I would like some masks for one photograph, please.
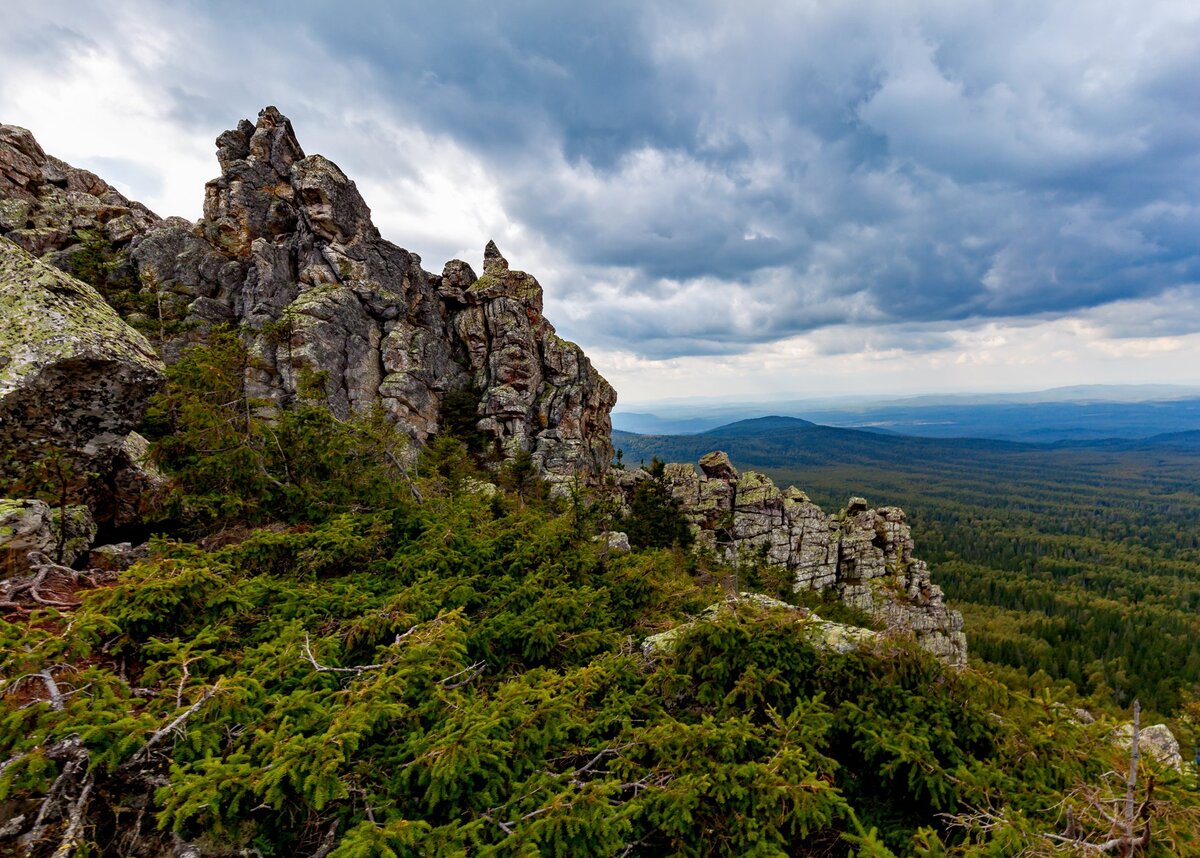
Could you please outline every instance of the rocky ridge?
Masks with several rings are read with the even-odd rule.
[[[833,590],[843,602],[868,614],[889,630],[913,635],[921,646],[953,664],[965,664],[967,647],[960,614],[945,607],[942,590],[931,581],[928,565],[914,556],[914,542],[903,511],[895,507],[872,508],[862,498],[852,498],[846,509],[829,516],[795,486],[780,490],[767,476],[754,472],[739,473],[725,453],[717,451],[701,457],[699,474],[691,464],[666,464],[662,479],[692,525],[698,546],[731,563],[762,562],[789,570],[795,590]],[[626,490],[650,475],[639,470],[619,476]]]
[[[160,218],[143,205],[129,200],[93,173],[77,168],[46,154],[28,129],[0,124],[0,234],[29,253],[69,272],[82,261],[78,257],[90,248],[101,246],[115,252],[127,247],[132,240],[161,223]]]
[[[577,346],[558,337],[542,313],[542,288],[533,276],[511,269],[493,242],[487,245],[481,278],[464,262],[453,259],[439,276],[423,270],[418,256],[382,239],[355,184],[329,159],[305,155],[287,118],[268,106],[253,124],[245,120],[216,139],[221,175],[205,186],[204,217],[195,225],[179,218],[160,219],[141,204],[130,202],[92,174],[46,156],[28,130],[0,125],[0,234],[67,272],[80,273],[81,262],[101,258],[106,279],[119,272],[154,300],[162,354],[168,362],[215,323],[242,329],[253,357],[247,380],[250,393],[269,405],[284,405],[303,396],[323,401],[340,417],[378,404],[420,444],[438,430],[442,403],[452,391],[465,392],[476,400],[477,428],[493,440],[504,459],[526,451],[546,478],[562,489],[573,480],[592,480],[604,472],[612,455],[609,414],[617,395]]]

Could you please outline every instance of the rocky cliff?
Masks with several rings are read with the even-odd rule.
[[[512,269],[492,242],[486,248],[481,278],[464,261],[450,261],[440,276],[425,271],[418,256],[382,239],[355,184],[329,159],[304,153],[287,118],[271,107],[217,138],[217,156],[222,173],[205,187],[203,219],[193,224],[178,218],[160,219],[93,176],[46,156],[28,131],[10,126],[0,127],[0,233],[32,253],[76,274],[98,259],[102,277],[130,276],[141,296],[152,296],[156,320],[141,319],[162,332],[160,349],[168,361],[215,323],[242,329],[253,357],[247,380],[252,394],[267,404],[284,405],[300,396],[323,400],[339,417],[378,404],[419,444],[438,430],[442,406],[450,392],[459,391],[474,400],[478,429],[491,438],[505,459],[526,451],[549,481],[561,487],[573,480],[590,481],[604,472],[612,455],[609,414],[617,395],[576,345],[559,338],[542,313],[542,288],[534,277]]]
[[[141,466],[145,441],[132,432],[143,417],[149,397],[165,379],[163,365],[147,340],[123,322],[93,288],[34,258],[10,241],[0,239],[0,422],[0,495],[18,496],[29,491],[48,492],[91,507],[98,521],[119,526],[136,519],[150,476]]]
[[[731,563],[762,562],[789,570],[795,590],[833,590],[842,601],[867,613],[889,630],[913,635],[922,646],[950,663],[965,664],[967,647],[960,614],[945,607],[942,590],[931,582],[928,566],[914,556],[914,542],[903,511],[895,507],[870,508],[866,501],[854,497],[842,511],[829,516],[795,486],[780,490],[767,476],[753,472],[738,473],[724,452],[713,452],[700,459],[700,472],[688,464],[667,464],[662,478],[693,527],[699,545]],[[621,481],[627,488],[650,476],[643,470],[621,475]]]

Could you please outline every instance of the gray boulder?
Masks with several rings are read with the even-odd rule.
[[[88,549],[95,537],[97,526],[86,506],[72,506],[60,511],[39,500],[16,500],[0,499],[0,579],[29,570],[29,552],[39,552],[65,565],[70,565]]]
[[[144,337],[125,324],[93,288],[34,258],[13,243],[0,238],[0,388],[0,490],[0,495],[18,496],[31,491],[65,491],[73,501],[96,508],[101,519],[112,520],[116,503],[108,478],[130,465],[129,434],[143,417],[149,398],[165,379],[163,364]]]

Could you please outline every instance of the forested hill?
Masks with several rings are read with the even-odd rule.
[[[639,434],[617,430],[613,432],[614,447],[623,451],[625,462],[634,462],[655,455],[673,461],[687,461],[724,444],[738,443],[739,451],[735,456],[760,468],[789,467],[805,464],[871,463],[897,456],[916,456],[933,459],[954,455],[986,456],[1017,453],[1050,453],[1065,450],[1071,451],[1148,452],[1157,451],[1200,452],[1200,430],[1173,432],[1140,439],[1114,438],[1033,443],[976,438],[935,438],[906,435],[887,430],[846,428],[822,425],[804,419],[782,416],[769,416],[743,420],[695,434],[669,435]]]
[[[781,484],[796,484],[826,508],[839,508],[850,495],[865,495],[872,503],[901,505],[908,513],[919,548],[951,603],[963,612],[971,653],[998,668],[1012,682],[1044,685],[1051,679],[1070,683],[1094,705],[1120,705],[1137,696],[1164,712],[1179,705],[1181,688],[1200,681],[1200,656],[1194,643],[1200,636],[1200,480],[1200,432],[1171,433],[1150,439],[1077,442],[1041,445],[974,439],[932,439],[822,426],[792,418],[770,417],[743,421],[696,435],[653,437],[614,432],[614,444],[628,467],[656,456],[669,461],[694,461],[709,450],[724,449],[739,467],[762,470]]]
[[[624,451],[624,461],[636,464],[642,457],[648,462],[653,455],[671,461],[690,461],[713,449],[726,449],[736,462],[759,468],[840,463],[876,463],[900,456],[942,457],[953,454],[1038,449],[1040,445],[981,439],[937,439],[909,436],[887,432],[826,426],[794,417],[770,416],[743,420],[697,434],[681,435],[640,435],[619,431],[613,433],[614,447]],[[736,451],[726,448],[736,445]]]

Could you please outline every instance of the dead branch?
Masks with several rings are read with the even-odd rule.
[[[84,584],[94,587],[113,574],[96,568],[82,572],[55,562],[42,552],[37,550],[26,553],[32,574],[22,578],[16,578],[0,581],[0,608],[25,613],[35,607],[72,608],[80,604],[76,601],[65,601],[43,595],[42,588],[54,584],[67,587],[72,587]]]
[[[336,834],[338,826],[338,820],[334,819],[323,838],[316,852],[314,852],[312,858],[325,858],[333,849],[336,844]]]
[[[87,760],[87,755],[80,746],[79,754],[67,762],[42,801],[31,831],[27,837],[27,841],[30,845],[27,851],[32,852],[33,845],[40,841],[45,831],[46,825],[57,803],[60,795],[70,783],[74,781],[76,776]]]
[[[481,673],[483,669],[486,665],[486,661],[479,661],[456,673],[439,680],[440,684],[449,689],[459,688],[468,684]],[[468,674],[464,679],[452,684],[447,684],[452,680],[467,673]]]
[[[53,677],[51,670],[48,668],[38,674],[44,683],[50,696],[50,702],[52,710],[61,711],[64,707],[63,696],[60,692],[57,684]]]
[[[1130,765],[1125,800],[1125,840],[1130,846],[1129,854],[1132,854],[1134,815],[1135,792],[1137,784],[1137,776],[1139,756],[1140,720],[1140,701],[1135,699],[1133,706],[1133,728],[1131,740]]]
[[[69,858],[79,845],[79,837],[82,827],[84,815],[94,782],[93,777],[89,772],[85,779],[79,796],[72,806],[68,819],[68,825],[59,846],[51,858]]]
[[[205,692],[198,700],[177,716],[169,723],[153,733],[139,751],[126,762],[122,764],[121,769],[126,769],[146,760],[150,751],[169,735],[179,727],[217,693],[220,685],[220,679],[214,685]]]
[[[316,672],[341,673],[352,673],[359,675],[365,672],[383,668],[386,663],[380,663],[347,667],[330,667],[321,665],[315,658],[311,650],[309,635],[306,631],[303,651],[306,659]],[[397,636],[397,643],[403,637]],[[404,636],[412,632],[411,628]]]

